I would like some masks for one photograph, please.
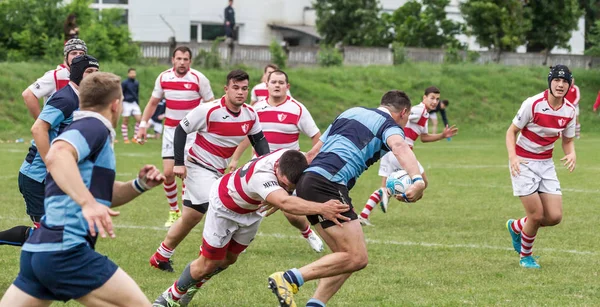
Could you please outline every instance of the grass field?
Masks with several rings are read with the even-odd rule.
[[[524,214],[519,200],[512,195],[503,135],[499,134],[478,138],[462,134],[450,141],[417,145],[416,152],[431,182],[423,200],[414,204],[391,202],[389,213],[383,214],[378,208],[372,215],[373,227],[364,228],[369,250],[369,265],[349,279],[341,290],[330,302],[329,306],[397,306],[426,305],[447,306],[466,305],[557,306],[574,305],[587,306],[600,305],[600,243],[598,236],[600,161],[600,137],[589,134],[576,142],[578,162],[576,171],[571,174],[556,164],[564,193],[564,219],[560,225],[540,231],[534,250],[540,258],[541,270],[526,270],[518,267],[518,255],[512,250],[510,238],[503,225],[507,219],[520,217]],[[279,213],[265,220],[255,241],[235,265],[209,282],[194,299],[193,306],[276,306],[276,300],[267,288],[266,277],[273,272],[301,266],[319,257]],[[162,189],[156,189],[120,209],[121,215],[113,220],[117,226],[117,239],[99,239],[96,250],[107,255],[135,279],[149,298],[153,300],[172,283],[187,263],[196,256],[201,239],[202,224],[180,245],[174,257],[176,273],[166,273],[149,268],[148,259],[167,232],[162,226],[167,216],[167,205]],[[1,229],[27,222],[23,202],[17,188],[17,173],[28,146],[24,144],[0,144],[0,161],[4,171],[0,177]],[[144,146],[116,144],[118,180],[129,180],[144,163],[160,163],[158,141]],[[17,274],[20,249],[8,246],[0,246],[0,293],[4,292]],[[363,175],[351,193],[356,210],[361,210],[365,200],[379,183],[375,165]],[[317,284],[312,280],[301,288],[296,300],[301,307],[309,299]],[[555,153],[556,158],[563,157],[559,143]],[[55,306],[76,306],[76,303],[58,304]]]

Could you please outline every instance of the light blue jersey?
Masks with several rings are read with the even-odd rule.
[[[371,165],[379,160],[389,149],[386,143],[387,138],[393,135],[399,135],[404,138],[404,131],[392,118],[387,110],[383,108],[376,109],[360,107],[356,107],[348,110],[339,115],[320,138],[323,143],[320,151],[305,172],[314,172],[335,183],[346,185],[350,190],[354,185],[357,178]]]
[[[72,145],[77,151],[78,170],[86,186],[94,197],[96,201],[107,206],[111,205],[116,163],[112,144],[115,133],[110,122],[96,112],[78,111],[74,113],[74,121],[52,142],[65,141]],[[48,173],[46,178],[45,200],[44,205],[46,213],[42,219],[40,228],[35,230],[32,235],[23,246],[23,251],[34,252],[62,251],[67,250],[83,243],[87,243],[90,247],[94,248],[96,237],[90,237],[88,223],[83,217],[81,207],[75,201],[65,194]]]
[[[50,126],[48,133],[50,142],[58,136],[72,121],[72,113],[79,108],[79,97],[76,89],[69,84],[52,95],[45,104],[38,118],[48,123]],[[38,182],[43,183],[47,172],[46,167],[37,149],[35,142],[29,149],[29,152],[23,162],[19,171],[28,177]]]

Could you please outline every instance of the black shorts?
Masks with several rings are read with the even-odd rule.
[[[19,172],[18,181],[19,190],[22,195],[26,205],[26,213],[35,221],[39,222],[40,218],[44,215],[45,211],[44,206],[45,184],[37,181]]]
[[[350,209],[341,215],[348,217],[352,220],[356,220],[358,218],[353,208],[349,194],[348,188],[344,185],[331,182],[322,176],[311,172],[306,172],[301,177],[296,185],[296,194],[297,196],[306,200],[321,203],[327,202],[332,199],[336,199],[350,206]],[[336,225],[333,221],[325,220],[321,215],[308,215],[307,217],[312,226],[320,222],[322,228],[327,228]],[[342,223],[346,221],[337,219]]]

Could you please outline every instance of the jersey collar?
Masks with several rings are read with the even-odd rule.
[[[73,121],[79,120],[85,118],[95,118],[101,121],[106,127],[110,132],[111,144],[112,144],[115,138],[116,134],[111,122],[106,118],[98,113],[92,111],[78,110],[73,113]]]

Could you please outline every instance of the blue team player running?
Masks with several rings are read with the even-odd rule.
[[[83,78],[99,70],[99,63],[94,57],[87,55],[81,55],[74,58],[71,63],[71,73],[68,85],[59,90],[49,98],[31,129],[34,141],[19,171],[18,185],[26,206],[26,211],[33,223],[33,227],[22,225],[0,232],[0,245],[4,244],[16,246],[22,246],[33,230],[39,226],[40,219],[44,214],[44,198],[45,180],[47,172],[45,162],[46,156],[50,147],[50,142],[63,131],[66,126],[72,122],[72,113],[79,108],[78,87]]]
[[[46,178],[45,198],[44,202],[46,213],[41,220],[39,229],[35,230],[22,247],[19,275],[0,301],[0,307],[49,306],[54,300],[67,301],[73,298],[85,306],[150,306],[150,303],[135,282],[121,269],[106,257],[94,251],[97,235],[115,237],[111,217],[120,214],[109,208],[127,203],[145,191],[162,183],[164,177],[155,166],[148,165],[143,167],[136,178],[128,182],[115,181],[114,129],[121,111],[122,94],[119,77],[113,74],[99,72],[86,77],[79,88],[80,110],[74,113],[72,123],[54,140],[46,157],[46,163],[49,173]]]
[[[375,109],[359,107],[352,108],[342,113],[328,128],[319,141],[307,154],[308,160],[314,159],[296,185],[297,196],[307,200],[322,203],[331,199],[337,199],[351,207],[338,222],[343,223],[341,227],[319,215],[307,216],[308,220],[314,225],[333,253],[325,256],[299,269],[294,268],[287,271],[274,273],[269,278],[269,286],[277,297],[280,306],[296,306],[293,296],[306,281],[320,279],[316,291],[306,306],[324,306],[352,273],[364,268],[368,261],[366,245],[361,227],[351,203],[349,192],[362,172],[376,161],[388,151],[392,151],[400,164],[412,178],[413,184],[407,191],[405,196],[397,196],[398,199],[414,202],[422,197],[425,185],[419,171],[417,159],[404,139],[403,127],[409,119],[411,104],[409,97],[402,91],[393,90],[388,92],[383,96],[379,107]]]

